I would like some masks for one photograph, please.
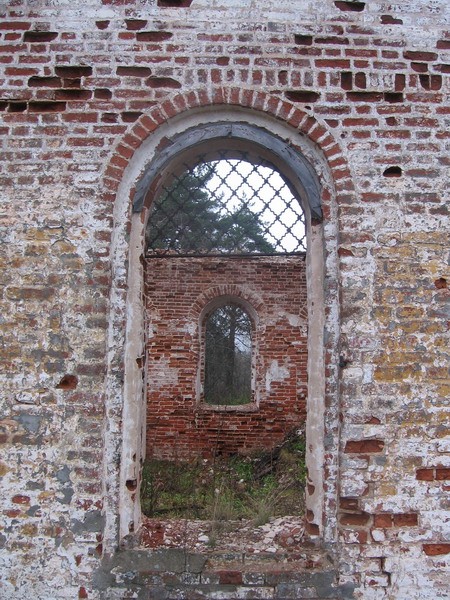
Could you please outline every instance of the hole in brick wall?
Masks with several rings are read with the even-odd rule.
[[[404,98],[402,93],[386,92],[384,96],[385,101],[389,103],[399,103],[403,102]]]
[[[308,46],[312,45],[313,41],[313,37],[310,35],[305,35],[296,34],[294,37],[295,44]]]
[[[58,36],[58,32],[42,31],[25,31],[23,38],[25,42],[38,43],[52,42]]]
[[[18,101],[16,102],[13,101],[9,102],[9,112],[14,112],[12,113],[18,112],[22,112],[26,111],[27,107],[27,103]]]
[[[135,19],[126,19],[125,22],[127,30],[133,30],[133,31],[142,29],[146,27],[148,22],[147,20]]]
[[[62,378],[59,383],[55,386],[57,390],[58,389],[67,390],[71,390],[76,389],[78,384],[78,380],[77,376],[71,374],[67,374],[62,377]]]
[[[162,7],[172,7],[177,8],[186,7],[190,7],[192,0],[158,0],[157,5],[157,6]]]
[[[346,1],[336,0],[334,3],[337,8],[342,11],[347,12],[362,12],[365,8],[365,3],[356,1]]]
[[[66,110],[66,102],[46,101],[29,101],[28,107],[30,112],[40,112],[45,113],[58,112],[62,112]]]
[[[2,111],[6,110],[8,106],[8,102],[6,101],[0,101],[0,111]]]
[[[147,31],[143,32],[136,32],[136,40],[144,42],[159,42],[166,41],[172,38],[173,34],[171,32],[163,31]]]
[[[148,77],[147,84],[152,88],[164,88],[177,89],[181,88],[181,83],[172,78],[168,77]]]
[[[320,98],[320,94],[316,92],[305,90],[307,91],[299,90],[291,90],[285,92],[285,97],[293,102],[307,103],[311,103],[316,102]]]
[[[91,66],[84,65],[78,65],[76,66],[56,66],[55,71],[56,75],[66,78],[78,78],[82,77],[91,76],[93,71]]]
[[[393,166],[386,168],[383,172],[383,176],[386,177],[401,177],[402,175],[402,171],[401,167],[397,166]]]
[[[384,447],[384,441],[376,439],[367,439],[361,440],[347,441],[344,451],[346,453],[364,454],[373,453],[378,453],[382,451]]]
[[[353,76],[352,72],[341,72],[341,85],[342,89],[349,91],[352,90],[353,84]]]
[[[392,15],[382,15],[381,18],[381,23],[390,25],[403,24],[403,23],[402,19],[393,17]]]
[[[138,66],[132,65],[134,66],[119,66],[116,70],[116,74],[120,76],[139,77],[149,77],[151,74],[151,69],[148,67],[144,67]]]
[[[87,100],[92,97],[92,90],[68,89],[59,89],[55,91],[55,100],[66,100],[70,101]]]
[[[434,284],[437,289],[443,289],[447,288],[447,281],[445,278],[441,277],[434,281]]]
[[[441,89],[442,85],[442,76],[438,75],[431,75],[419,74],[419,80],[422,88],[428,91],[437,91]]]
[[[61,79],[58,77],[45,77],[33,76],[28,79],[28,86],[31,87],[60,87],[61,83]]]
[[[116,123],[118,120],[118,115],[115,113],[104,113],[101,117],[101,121],[105,123]]]
[[[133,492],[136,491],[137,487],[137,480],[135,479],[133,480],[127,480],[126,482],[126,486],[128,490]]]
[[[125,111],[121,113],[122,120],[123,122],[130,123],[135,121],[144,113],[137,111]]]

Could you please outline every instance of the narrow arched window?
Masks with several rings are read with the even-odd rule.
[[[207,316],[205,321],[204,370],[204,401],[208,404],[221,406],[226,405],[241,405],[250,403],[252,399],[252,323],[248,313],[240,306],[231,302],[217,308]]]

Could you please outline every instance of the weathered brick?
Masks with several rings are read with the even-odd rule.
[[[429,556],[436,556],[445,555],[450,553],[450,544],[446,543],[437,543],[433,544],[423,544],[423,551]]]
[[[127,529],[123,500],[137,490],[122,489],[119,469],[140,458],[130,447],[121,458],[122,439],[138,440],[142,429],[130,431],[122,381],[136,357],[123,364],[127,326],[127,273],[133,264],[116,258],[128,254],[131,203],[138,175],[152,161],[152,144],[167,123],[166,140],[185,123],[255,119],[261,127],[272,129],[307,157],[322,193],[324,223],[314,220],[312,236],[321,236],[326,276],[317,278],[327,306],[321,315],[314,297],[310,297],[311,322],[320,322],[325,343],[323,389],[312,401],[324,409],[318,420],[311,419],[308,447],[324,482],[306,482],[316,510],[307,510],[306,535],[325,538],[340,559],[333,576],[350,587],[338,589],[323,572],[308,586],[293,581],[302,567],[276,592],[259,577],[239,579],[240,569],[229,568],[236,582],[209,581],[201,590],[197,573],[183,573],[187,553],[180,551],[172,597],[228,595],[274,597],[352,597],[399,596],[413,600],[433,600],[445,593],[448,584],[441,564],[448,553],[443,516],[448,508],[449,468],[445,461],[448,384],[448,231],[448,105],[446,94],[450,42],[443,1],[402,3],[336,2],[193,2],[183,0],[137,3],[133,0],[86,1],[82,8],[15,0],[3,8],[0,30],[2,79],[1,161],[2,213],[0,296],[3,418],[0,422],[3,527],[0,533],[0,559],[8,565],[6,594],[83,597],[144,595],[163,598],[169,593],[154,580],[149,589],[131,589],[126,579],[112,583],[113,566],[99,579],[101,544],[109,557],[120,541],[119,522]],[[288,384],[258,429],[264,446],[284,435],[278,408],[294,394]],[[236,437],[228,430],[223,438],[228,445],[257,438],[251,417],[236,418]],[[281,328],[279,365],[295,347],[285,328]],[[106,540],[101,539],[102,522],[88,515],[94,508],[107,516]],[[266,294],[289,294],[281,285],[282,271]],[[167,431],[182,431],[183,421],[175,414]],[[305,419],[306,405],[300,395],[294,404]],[[310,381],[323,371],[320,364],[311,366]],[[306,373],[304,361],[297,362],[300,379]],[[194,441],[211,446],[207,435]],[[134,472],[124,481],[138,481]],[[314,270],[314,255],[306,267]],[[307,544],[295,549],[307,553]]]
[[[348,441],[345,446],[345,452],[348,453],[366,454],[367,453],[377,453],[382,451],[384,447],[384,441],[376,439],[370,439],[366,440]]]

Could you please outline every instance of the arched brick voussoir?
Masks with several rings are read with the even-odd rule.
[[[210,90],[202,89],[179,93],[165,100],[140,117],[117,144],[105,169],[105,186],[110,191],[117,189],[125,170],[137,149],[158,127],[185,112],[212,106],[223,107],[234,106],[268,114],[288,125],[310,139],[320,150],[328,164],[333,179],[336,183],[343,178],[351,178],[350,170],[339,143],[325,124],[320,122],[313,116],[304,111],[294,103],[262,91],[235,87],[217,87]],[[339,196],[340,185],[335,188]]]
[[[220,297],[239,298],[249,303],[253,308],[258,313],[263,311],[265,306],[264,301],[254,291],[246,289],[238,285],[232,284],[213,286],[199,295],[193,304],[190,310],[191,317],[198,319],[205,308],[211,301]]]

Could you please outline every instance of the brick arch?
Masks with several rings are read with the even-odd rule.
[[[211,287],[199,295],[193,304],[190,313],[192,318],[197,319],[199,318],[208,304],[215,299],[221,297],[238,298],[243,300],[250,304],[254,310],[258,313],[264,309],[264,302],[254,291],[245,290],[240,286],[233,284],[228,284],[226,285],[219,285]]]
[[[339,311],[339,300],[336,285],[325,289],[324,276],[337,278],[336,204],[347,199],[352,190],[351,175],[338,143],[330,132],[315,119],[291,103],[265,93],[234,88],[218,88],[211,91],[193,91],[171,97],[141,117],[116,146],[104,174],[105,190],[104,201],[115,205],[114,233],[111,248],[113,278],[111,287],[110,348],[107,378],[107,403],[110,414],[122,415],[107,432],[106,443],[111,456],[121,452],[121,462],[113,480],[118,494],[109,501],[105,546],[114,547],[117,539],[124,539],[139,528],[141,516],[138,494],[134,491],[139,488],[145,418],[144,391],[145,382],[144,337],[145,328],[142,307],[142,257],[146,212],[130,211],[140,177],[151,158],[165,147],[164,129],[182,130],[211,117],[220,118],[220,108],[231,118],[262,125],[272,135],[289,145],[308,161],[316,176],[320,175],[320,190],[323,225],[311,220],[308,269],[317,275],[312,280],[309,319],[311,347],[308,360],[311,373],[311,406],[309,431],[320,436],[320,443],[310,444],[311,450],[309,454],[306,529],[309,536],[322,536],[325,541],[335,541],[337,492],[338,392],[337,379],[339,325],[334,317]],[[322,329],[326,324],[327,336],[323,336]]]
[[[230,87],[231,88],[220,87],[209,90],[195,90],[173,96],[165,100],[140,117],[115,148],[104,173],[104,185],[110,195],[109,199],[113,199],[127,167],[135,152],[149,135],[169,120],[187,111],[214,106],[237,107],[265,113],[282,121],[307,137],[321,150],[328,164],[335,188],[336,200],[339,204],[339,193],[347,193],[353,190],[351,174],[346,160],[337,141],[328,129],[315,118],[291,102],[261,91]],[[324,218],[327,218],[327,197],[325,192],[323,199]]]

